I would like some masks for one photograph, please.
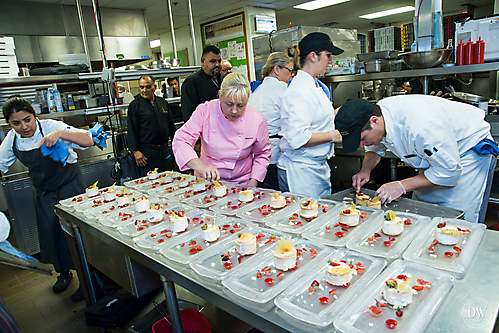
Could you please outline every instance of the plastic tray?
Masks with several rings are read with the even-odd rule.
[[[249,219],[255,222],[261,223],[265,223],[274,220],[282,215],[287,214],[288,210],[292,209],[296,205],[303,199],[303,196],[286,193],[281,193],[286,197],[286,201],[287,205],[285,207],[278,209],[274,209],[270,207],[270,197],[267,198],[259,202],[248,205],[237,212],[236,215],[237,217]]]
[[[268,251],[256,261],[252,261],[251,266],[249,263],[242,269],[222,281],[223,285],[233,293],[243,298],[253,302],[262,304],[268,302],[293,283],[302,275],[306,273],[321,260],[331,254],[332,249],[322,245],[318,245],[307,240],[295,238],[294,243],[297,249],[304,249],[301,255],[297,260],[297,268],[283,272],[274,268],[274,261],[273,250]],[[271,268],[270,275],[266,275],[258,272],[267,267]],[[317,252],[316,256],[312,256],[310,250],[312,249]],[[272,284],[267,283],[268,279],[272,279]],[[263,275],[258,278],[259,274]]]
[[[141,214],[137,212],[133,206],[128,206],[128,207],[110,212],[110,213],[98,218],[98,220],[102,225],[107,227],[116,228],[120,226],[129,224],[132,219]]]
[[[329,326],[333,321],[353,300],[361,291],[365,287],[382,271],[386,264],[385,260],[377,258],[356,252],[344,249],[340,249],[323,260],[308,273],[291,286],[281,295],[275,299],[275,305],[289,315],[299,320],[318,326]],[[360,263],[363,265],[357,265],[358,271],[357,275],[354,275],[348,287],[343,287],[333,286],[325,282],[326,272],[326,267],[329,265],[328,260],[338,261],[344,260],[355,264]],[[309,293],[309,288],[314,281],[319,282],[320,286],[313,291],[313,293]],[[328,304],[324,304],[319,301],[322,296],[328,298]]]
[[[302,237],[327,245],[337,247],[345,247],[348,240],[349,240],[358,232],[362,229],[362,226],[366,225],[373,221],[381,215],[382,211],[372,208],[361,206],[357,206],[357,209],[362,213],[368,213],[367,217],[362,217],[359,222],[359,225],[353,227],[349,227],[339,224],[339,214],[342,210],[350,208],[350,205],[345,204],[341,204],[335,208],[335,212],[330,215],[328,219],[324,220],[319,223],[315,224],[302,234]]]
[[[194,176],[190,176],[187,178],[189,182],[187,187],[179,187],[177,179],[171,183],[164,185],[160,184],[154,187],[140,188],[139,189],[148,193],[152,195],[160,196],[161,197],[165,197],[171,200],[173,199],[178,201],[184,198],[184,192],[192,188],[192,184],[194,183],[197,178]],[[179,178],[181,177],[176,177]]]
[[[226,225],[225,230],[221,231],[221,235],[218,240],[210,243],[204,241],[200,227],[196,227],[192,232],[186,233],[176,238],[165,246],[160,248],[160,253],[167,258],[182,264],[189,264],[206,253],[213,253],[214,250],[218,254],[222,253],[219,250],[221,245],[225,240],[229,239],[233,240],[239,232],[246,232],[244,231],[248,226],[250,221],[233,218],[232,217],[215,221],[217,225]]]
[[[289,238],[289,236],[283,233],[273,230],[254,225],[252,227],[244,231],[255,235],[262,234],[261,241],[257,243],[257,254],[246,256],[240,256],[235,249],[235,237],[227,240],[219,247],[217,253],[206,253],[201,256],[195,261],[190,264],[191,268],[198,274],[204,277],[219,281],[257,260],[262,255],[269,250],[274,248],[279,238],[284,236]],[[224,267],[224,261],[220,260],[223,254],[230,254],[231,256],[230,261],[231,265],[228,269]]]
[[[404,220],[407,218],[411,219],[412,225],[404,225],[404,231],[398,236],[394,236],[395,240],[390,242],[389,247],[384,244],[389,241],[390,236],[385,235],[381,230],[383,225],[384,216],[384,211],[383,214],[377,217],[376,219],[362,227],[346,244],[347,248],[371,255],[385,258],[388,260],[393,260],[398,258],[420,231],[425,224],[430,222],[430,218],[414,214],[402,212],[395,212],[396,216],[401,218]],[[369,238],[374,237],[375,233],[381,236],[372,243],[368,241]]]
[[[363,291],[359,294],[354,302],[334,322],[334,326],[339,330],[343,332],[399,332],[412,333],[423,332],[438,308],[454,284],[454,277],[445,272],[420,264],[400,260],[396,260],[383,272]],[[400,274],[404,274],[411,275],[411,278],[419,278],[432,283],[432,288],[425,288],[413,297],[413,302],[403,309],[403,317],[397,317],[394,310],[390,307],[382,307],[383,313],[376,318],[369,313],[364,311],[375,304],[374,298],[381,302],[383,296],[380,294],[384,290],[385,280],[396,277]],[[387,319],[395,319],[398,323],[395,329],[389,329],[385,323]]]
[[[121,226],[118,226],[117,230],[122,234],[126,236],[135,237],[146,232],[151,228],[155,226],[160,224],[165,226],[165,228],[169,228],[170,223],[167,216],[164,216],[163,220],[155,223],[151,223],[144,221],[147,215],[145,213],[136,216],[131,219],[129,223]],[[176,212],[181,211],[185,211],[185,215],[189,218],[196,213],[194,208],[179,204],[175,206],[171,206],[167,209],[165,209],[165,213],[173,210]],[[188,224],[188,231],[189,227],[194,228],[195,227]]]
[[[147,175],[146,177],[143,177],[128,181],[124,183],[125,186],[131,188],[137,188],[141,186],[141,185],[148,184],[152,183],[152,181],[148,179]],[[186,175],[175,171],[167,171],[165,172],[159,173],[159,176],[155,181],[162,178],[171,172],[172,172],[172,176],[174,179],[178,177],[182,177]]]
[[[322,199],[314,199],[318,204],[318,216],[312,219],[300,217],[300,213],[301,209],[300,204],[296,205],[291,209],[286,210],[286,214],[281,214],[273,220],[266,223],[266,226],[279,230],[294,234],[301,234],[317,224],[331,219],[339,214],[339,210],[338,209],[339,203],[333,201]]]
[[[218,203],[218,201],[226,198],[230,198],[233,200],[237,201],[238,195],[240,191],[246,187],[236,184],[225,182],[220,182],[227,187],[227,192],[226,196],[220,198],[215,196],[214,196],[212,188],[203,193],[194,196],[189,198],[184,198],[182,201],[190,205],[202,208],[207,208]],[[247,189],[251,189],[255,191],[255,188],[248,188]]]
[[[82,206],[86,207],[89,206],[91,207],[94,201],[99,201],[104,204],[104,197],[102,194],[103,190],[109,189],[111,186],[99,190],[99,195],[90,198],[84,193],[62,200],[58,203],[67,208],[73,208],[78,211],[83,212]],[[117,193],[118,193],[125,187],[121,186],[113,186]],[[76,201],[81,200],[82,201]]]
[[[132,202],[129,206],[123,207],[118,207],[116,199],[114,201],[99,206],[94,208],[89,209],[84,212],[84,215],[89,218],[93,217],[98,219],[104,215],[108,214],[113,211],[119,210],[123,210],[125,208],[129,207],[136,208]],[[162,206],[166,203],[165,199],[161,199],[157,197],[147,196],[147,197],[151,204],[159,204]],[[134,200],[131,197],[130,200]]]
[[[458,219],[440,218],[435,218],[428,224],[414,240],[403,255],[404,259],[428,265],[440,269],[452,272],[458,278],[463,278],[469,267],[474,257],[486,230],[486,226],[483,224],[473,223]],[[440,244],[436,245],[434,253],[430,253],[428,249],[434,240],[434,235],[437,224],[444,221],[447,225],[451,225],[462,229],[471,231],[471,233],[465,233],[458,237],[458,243],[454,245],[444,245]],[[460,249],[455,248],[456,246]]]
[[[270,193],[277,193],[273,190],[263,189],[258,188],[254,190],[254,201],[247,203],[238,201],[238,196],[228,196],[218,200],[215,205],[210,206],[210,209],[218,213],[228,215],[235,215],[244,209],[248,206],[254,203],[259,203],[264,201],[270,197]]]

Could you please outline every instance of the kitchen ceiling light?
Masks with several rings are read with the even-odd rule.
[[[150,41],[150,47],[152,48],[159,47],[160,45],[160,39],[158,39]]]
[[[297,5],[293,6],[293,8],[301,9],[306,10],[313,10],[333,5],[341,3],[351,1],[349,0],[313,0],[315,1],[311,1]]]
[[[406,7],[394,8],[396,9],[387,10],[365,15],[359,16],[360,18],[369,19],[373,19],[388,16],[407,12],[416,10],[415,9],[415,7],[411,6],[404,6]]]

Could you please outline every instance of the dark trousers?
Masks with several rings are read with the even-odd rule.
[[[151,171],[158,167],[158,172],[161,172],[175,170],[179,170],[175,162],[172,150],[170,149],[168,145],[165,145],[161,147],[155,147],[145,146],[141,147],[141,151],[147,159],[147,165],[144,167],[140,167],[141,177],[146,176],[148,171]]]
[[[269,164],[267,171],[267,173],[262,185],[265,188],[273,189],[277,191],[279,191],[279,183],[278,178],[277,165],[275,164]]]

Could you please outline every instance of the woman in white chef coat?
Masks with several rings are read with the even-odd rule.
[[[279,155],[280,125],[282,97],[287,88],[287,84],[293,76],[293,61],[284,52],[274,52],[268,58],[262,70],[263,83],[253,92],[247,104],[252,107],[264,115],[267,121],[270,140],[272,148],[272,154],[271,159],[263,185],[265,187],[279,190],[277,171],[277,162]]]
[[[499,150],[490,133],[490,125],[484,121],[485,112],[471,105],[450,101],[438,97],[422,95],[407,95],[383,99],[375,105],[363,100],[350,100],[340,108],[335,121],[336,127],[343,136],[343,150],[348,153],[360,147],[366,147],[366,153],[361,171],[353,176],[353,185],[359,191],[361,186],[369,181],[372,169],[378,164],[387,148],[404,162],[420,171],[419,175],[399,181],[390,182],[381,186],[376,193],[382,201],[389,203],[409,191],[414,191],[413,198],[423,201],[453,208],[464,211],[466,220],[476,222],[484,221],[493,174]]]
[[[327,160],[334,155],[334,147],[333,142],[339,142],[341,137],[334,127],[334,111],[331,101],[327,98],[317,80],[316,76],[324,73],[332,60],[330,56],[340,54],[344,51],[334,46],[327,34],[315,32],[307,35],[300,41],[298,46],[301,68],[293,79],[282,98],[280,154],[277,164],[280,190],[318,197],[322,197],[331,194],[330,171]]]
[[[56,272],[60,273],[52,290],[57,293],[64,291],[72,278],[70,269],[74,268],[73,263],[66,240],[58,219],[54,212],[54,207],[60,200],[83,193],[85,189],[80,169],[76,162],[77,155],[71,148],[84,149],[94,144],[90,132],[77,129],[62,122],[53,120],[38,120],[35,116],[35,112],[29,101],[19,96],[15,96],[8,99],[2,107],[4,117],[12,128],[0,145],[0,171],[7,172],[9,167],[18,159],[29,169],[29,174],[35,191],[36,201],[37,224],[42,262],[53,264]],[[70,155],[65,166],[61,162],[57,162],[41,153],[40,147],[44,144],[47,148],[54,146],[60,139],[69,146]],[[83,299],[82,295],[78,294],[73,300]]]

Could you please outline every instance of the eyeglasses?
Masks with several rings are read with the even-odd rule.
[[[293,69],[285,66],[278,66],[281,68],[288,70],[288,71],[290,74],[294,74],[295,73]]]
[[[152,85],[144,85],[146,86],[139,85],[139,89],[151,89],[152,87]]]
[[[232,68],[228,68],[224,69],[221,69],[221,73],[222,72],[232,71]]]

